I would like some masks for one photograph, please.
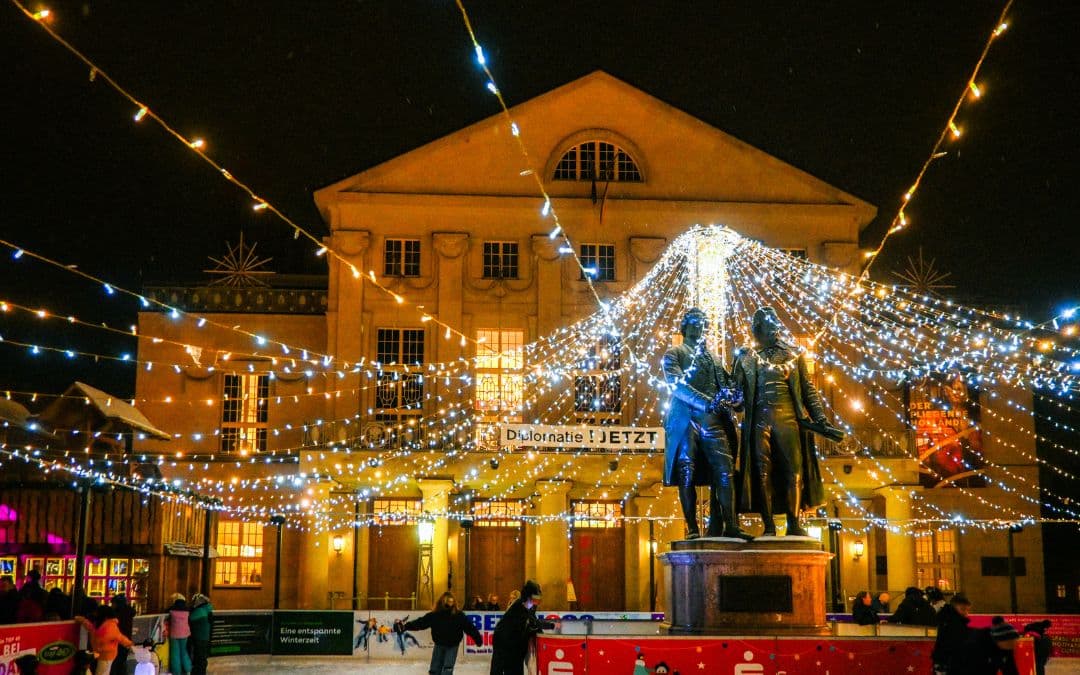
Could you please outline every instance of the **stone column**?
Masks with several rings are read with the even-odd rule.
[[[562,309],[562,281],[563,265],[558,252],[559,243],[545,235],[532,235],[531,248],[535,258],[536,292],[536,300],[537,314],[535,324],[536,337],[552,335],[563,324]],[[555,399],[554,392],[537,393],[532,411],[526,411],[526,416],[539,414],[547,410]]]
[[[536,526],[537,536],[537,580],[541,585],[543,592],[543,608],[553,610],[568,609],[566,594],[566,581],[570,576],[570,567],[569,524],[564,518],[558,518],[542,522]],[[568,507],[568,494],[574,484],[570,481],[545,479],[536,482],[536,488],[539,493],[538,515],[542,517],[563,515]]]
[[[894,609],[899,603],[904,589],[915,584],[915,539],[904,532],[902,527],[900,532],[885,531],[886,550],[884,552],[888,560],[887,581],[888,590],[893,596],[890,606]],[[891,521],[910,520],[912,511],[911,507],[910,486],[890,486],[879,488],[876,492],[884,498],[886,520]]]
[[[433,573],[432,586],[434,598],[437,600],[440,595],[448,590],[447,586],[449,553],[448,548],[449,526],[445,517],[436,517],[434,523],[434,532],[432,548],[432,567]],[[417,481],[423,496],[423,512],[444,514],[448,509],[450,494],[454,486],[453,480],[422,478]]]
[[[329,607],[328,601],[329,561],[328,551],[330,543],[330,535],[326,532],[307,530],[301,536],[300,571],[297,586],[297,603],[299,609],[324,609]],[[283,558],[282,565],[288,565]],[[284,570],[282,572],[284,580]]]
[[[433,247],[438,256],[435,267],[435,272],[438,276],[437,287],[437,315],[440,320],[461,331],[463,325],[463,279],[465,255],[469,242],[468,233],[446,232],[433,233]],[[435,341],[437,360],[445,363],[450,362],[460,357],[463,351],[459,340],[443,340],[440,334]]]
[[[328,306],[326,314],[327,326],[327,353],[336,356],[335,364],[343,368],[343,362],[354,363],[364,356],[367,338],[362,319],[364,303],[364,281],[353,277],[352,269],[345,263],[333,257],[328,260],[330,272]],[[369,231],[336,231],[327,242],[363,275],[369,267],[366,262],[371,237]],[[359,401],[351,396],[331,397],[326,415],[328,419],[337,420],[352,416],[360,407]],[[350,373],[344,379],[330,378],[326,380],[328,390],[350,390],[359,387],[359,375]],[[319,349],[319,345],[309,345],[314,349]]]
[[[625,522],[626,544],[625,552],[626,570],[626,610],[649,611],[650,597],[649,577],[651,554],[649,536],[649,522],[645,521]],[[657,501],[655,496],[640,494],[627,501],[626,516],[645,516]],[[657,565],[654,569],[654,583],[658,581],[663,572],[661,566]],[[658,540],[661,534],[660,529],[654,525],[654,535]]]

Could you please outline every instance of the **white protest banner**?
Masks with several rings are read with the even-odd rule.
[[[504,424],[499,426],[500,432],[500,446],[512,448],[528,447],[543,448],[588,448],[610,450],[658,451],[663,449],[664,441],[664,431],[662,427],[635,427],[582,425],[572,426],[538,425],[534,424]]]

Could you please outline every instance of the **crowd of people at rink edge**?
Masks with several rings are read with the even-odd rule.
[[[135,646],[131,638],[136,612],[123,594],[114,595],[107,604],[86,596],[78,599],[72,616],[72,599],[57,587],[45,592],[40,582],[41,576],[37,570],[30,570],[22,586],[16,588],[11,576],[0,577],[0,624],[27,623],[74,620],[86,630],[89,637],[89,648],[78,653],[76,673],[90,672],[94,675],[127,675],[127,656]],[[189,603],[181,593],[174,593],[166,615],[163,639],[169,642],[169,672],[173,675],[203,675],[207,673],[213,612],[209,597],[194,593]],[[37,668],[37,657],[21,657],[17,662],[21,675],[33,675]],[[141,645],[148,648],[155,646],[150,639]]]
[[[880,593],[876,597],[865,590],[857,594],[852,610],[853,621],[859,625],[872,625],[884,623],[931,627],[937,630],[935,645],[932,654],[933,672],[938,675],[1018,675],[1013,653],[1020,639],[1024,635],[1033,638],[1037,675],[1043,675],[1051,653],[1052,642],[1047,633],[1052,624],[1048,619],[1024,625],[1022,633],[999,616],[993,617],[990,627],[978,629],[969,627],[972,603],[963,593],[956,593],[947,602],[944,595],[937,587],[928,587],[925,591],[915,587],[908,587],[896,611],[888,615],[890,597],[888,593]]]

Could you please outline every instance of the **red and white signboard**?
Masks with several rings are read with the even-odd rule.
[[[79,638],[79,627],[73,621],[0,626],[0,675],[11,675],[20,672],[14,661],[25,655],[34,655],[40,661],[36,672],[40,675],[69,675],[73,668],[73,661]]]

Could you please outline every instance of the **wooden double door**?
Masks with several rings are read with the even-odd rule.
[[[525,555],[525,532],[523,527],[474,526],[469,535],[470,556],[468,574],[468,598],[458,598],[462,602],[468,604],[474,596],[479,595],[486,601],[491,593],[498,594],[501,609],[505,609],[511,591],[520,590],[524,583]]]
[[[578,609],[590,611],[625,611],[625,533],[622,527],[606,528],[575,528],[572,535],[573,547],[571,553],[571,578],[576,593]]]
[[[384,596],[388,595],[392,598],[389,602],[389,609],[407,610],[412,608],[411,595],[416,592],[419,562],[419,546],[417,525],[391,525],[372,528],[370,533],[368,563],[368,596],[367,609],[382,609],[386,606]],[[417,610],[429,611],[429,607],[417,605]]]

